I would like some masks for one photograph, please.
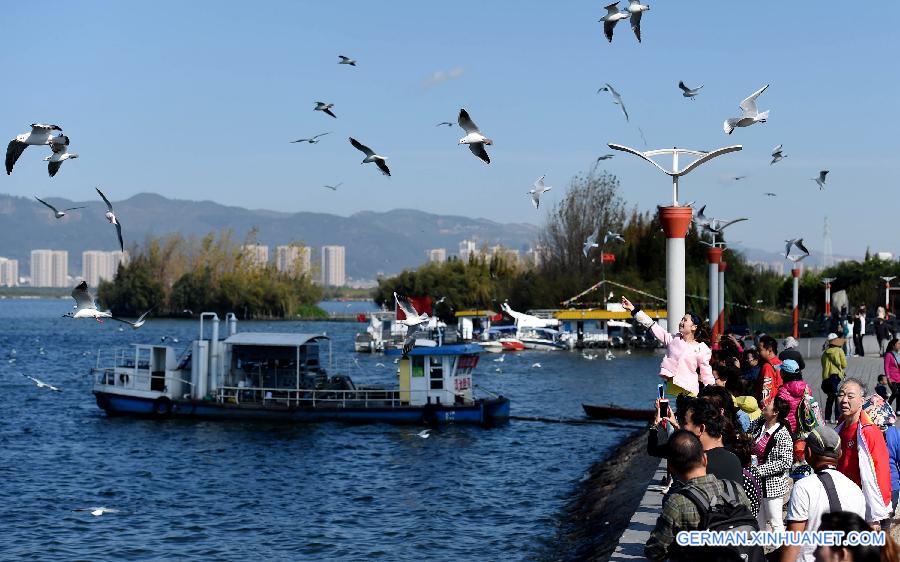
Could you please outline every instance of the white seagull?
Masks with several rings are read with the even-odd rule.
[[[536,180],[533,185],[534,187],[527,194],[531,196],[534,205],[536,209],[539,209],[540,202],[540,198],[542,194],[552,189],[552,186],[545,186],[544,181],[545,176],[542,176]]]
[[[811,180],[816,182],[820,190],[824,189],[825,186],[826,176],[829,172],[828,170],[820,170],[818,177],[810,178]]]
[[[614,157],[614,155],[612,154],[604,154],[606,155],[598,156],[596,160],[597,162],[610,159]]]
[[[785,258],[796,263],[809,256],[810,254],[809,250],[804,246],[802,237],[798,239],[794,239],[786,240],[785,253]],[[791,250],[795,247],[801,251],[802,255],[798,256],[791,254]]]
[[[75,509],[72,511],[81,512],[90,512],[91,515],[99,517],[107,513],[118,513],[119,511],[115,509],[104,507],[90,507],[88,508],[81,508]]]
[[[736,127],[746,127],[756,123],[766,123],[769,114],[768,110],[764,112],[760,113],[757,106],[757,98],[770,86],[767,84],[752,94],[740,103],[740,107],[743,112],[741,117],[737,118],[730,118],[725,121],[723,125],[723,129],[727,134],[731,134]]]
[[[540,363],[539,362],[537,363],[533,363],[531,366],[531,368],[540,368],[542,367]]]
[[[61,389],[52,385],[45,383],[34,377],[29,375],[22,374],[22,376],[30,380],[39,388],[46,388],[52,391],[61,392]]]
[[[356,66],[357,62],[356,60],[342,55],[339,55],[340,60],[338,64],[348,65],[352,66]]]
[[[366,156],[361,164],[374,162],[384,175],[391,176],[390,170],[386,164],[386,157],[377,154],[372,150],[350,136],[349,140],[352,145],[357,149],[363,152]]]
[[[50,177],[54,177],[59,170],[62,164],[65,160],[78,158],[79,154],[68,152],[69,138],[65,135],[59,135],[52,138],[50,143],[50,147],[53,153],[52,155],[44,158],[44,161],[48,161],[48,172]]]
[[[112,319],[123,323],[128,324],[134,329],[138,329],[145,324],[146,318],[153,309],[153,307],[142,314],[137,320],[133,322],[128,320],[122,319],[115,317],[109,317]],[[173,339],[173,342],[177,343],[178,339]]]
[[[774,164],[780,161],[788,156],[783,154],[782,144],[780,144],[774,148],[771,154],[772,158],[770,165]]]
[[[335,185],[324,185],[323,187],[330,189],[334,191],[337,191],[338,187],[342,186],[342,182],[340,182]]]
[[[457,144],[467,144],[472,153],[486,164],[490,164],[490,158],[484,147],[486,145],[493,145],[492,140],[484,136],[464,108],[461,107],[458,118],[458,125],[465,130],[466,134]]]
[[[735,223],[749,220],[746,218],[738,218],[728,221],[718,219],[710,219],[707,224],[702,225],[703,229],[708,232],[721,235],[725,228]]]
[[[430,435],[431,429],[426,429],[416,434],[419,438],[426,439],[430,437]]]
[[[64,209],[61,211],[57,209],[52,205],[41,199],[36,196],[35,195],[35,199],[52,210],[54,212],[55,218],[59,219],[66,215],[67,210],[68,211],[86,208],[85,206],[82,206]]]
[[[102,192],[99,188],[95,188],[105,203],[108,209],[105,216],[108,221],[116,227],[118,240],[120,244],[120,250],[124,253],[124,245],[121,228],[119,220],[114,213],[112,204]]]
[[[593,232],[585,241],[583,245],[583,252],[586,258],[593,247],[594,248],[599,247],[597,241],[599,237],[599,226]]]
[[[694,216],[693,220],[696,225],[702,227],[709,225],[712,219],[706,217],[705,213],[705,209],[706,205],[703,205],[700,209],[698,213]]]
[[[608,360],[612,360],[616,358],[612,351],[608,349],[607,350],[605,355],[605,359]]]
[[[404,297],[400,297],[395,291],[394,293],[395,301],[400,309],[405,314],[406,318],[402,320],[398,320],[398,322],[410,328],[418,326],[421,324],[430,320],[429,315],[424,313],[420,314],[416,311],[415,307]]]
[[[682,96],[688,98],[692,99],[699,94],[699,90],[703,88],[703,84],[695,88],[690,88],[685,85],[683,81],[679,81],[678,86],[683,92]]]
[[[493,362],[504,362],[505,360],[505,356],[501,355],[499,358],[493,359]]]
[[[604,236],[603,242],[605,246],[609,241],[614,241],[625,242],[624,237],[620,233],[616,233],[611,231],[607,231],[607,232]]]
[[[612,95],[614,104],[619,105],[626,119],[626,122],[629,122],[629,116],[625,107],[622,99],[619,93],[607,82],[604,87],[598,89],[598,94],[602,91],[608,91]]]
[[[30,133],[24,133],[17,136],[9,142],[7,149],[5,162],[7,175],[10,175],[17,160],[28,146],[33,145],[49,145],[53,136],[53,131],[63,131],[58,125],[51,125],[35,123],[31,125],[32,129]]]
[[[454,123],[446,121],[442,121],[436,125],[436,127],[443,126],[453,127]]]
[[[331,132],[324,133],[318,134],[310,138],[306,138],[298,139],[294,141],[291,141],[291,143],[297,143],[306,142],[310,144],[315,144],[320,142],[319,138],[328,134],[331,134]]]
[[[317,101],[314,110],[317,111],[321,111],[335,118],[337,117],[331,110],[334,106],[334,104],[330,103],[321,102]]]
[[[642,12],[650,10],[650,6],[641,4],[639,0],[629,0],[629,4],[626,9],[629,14],[630,12],[630,21],[632,28],[639,43],[641,42],[641,36],[640,27]]]
[[[75,319],[88,318],[94,318],[98,323],[102,323],[103,319],[112,317],[111,312],[98,310],[93,298],[89,293],[86,281],[83,281],[75,287],[71,293],[76,302],[75,307],[75,312],[68,312],[62,316]]]
[[[599,21],[604,23],[604,34],[610,43],[613,37],[613,30],[617,22],[629,18],[629,12],[619,12],[618,5],[618,1],[604,7],[607,11],[607,15],[603,16]]]

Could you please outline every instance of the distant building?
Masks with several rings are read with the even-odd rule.
[[[442,248],[438,248],[434,249],[426,250],[427,261],[430,262],[444,263],[447,259],[447,254],[446,249]]]
[[[18,260],[5,258],[6,257],[0,257],[0,286],[7,286],[11,287],[18,286]]]
[[[128,264],[128,256],[127,252],[115,251],[102,251],[90,250],[82,253],[82,277],[87,283],[89,287],[97,287],[101,280],[111,280],[115,278],[120,263]]]
[[[322,277],[322,284],[328,286],[344,286],[346,282],[345,273],[345,246],[323,246],[321,254],[322,265],[321,269]]]
[[[311,271],[311,248],[305,246],[293,245],[281,245],[276,247],[276,267],[278,271],[287,273],[293,276],[308,275]]]
[[[783,262],[772,262],[752,261],[748,261],[747,264],[755,269],[758,273],[771,272],[782,276],[785,274]]]
[[[540,268],[546,259],[546,249],[539,245],[528,250],[525,255],[524,263],[528,266],[538,268]]]
[[[68,286],[68,251],[57,251],[46,249],[39,249],[37,250],[32,250],[30,266],[31,274],[31,285],[35,287],[64,287]]]
[[[471,257],[476,257],[479,253],[477,249],[476,242],[471,240],[464,240],[459,243],[459,249],[458,253],[460,261],[467,263]]]
[[[263,245],[249,244],[242,247],[245,256],[249,262],[258,267],[264,267],[268,264],[269,256],[268,246]]]
[[[504,257],[508,259],[511,263],[518,263],[519,259],[519,251],[510,249],[505,247],[501,245],[496,245],[490,248],[490,252],[492,257]]]

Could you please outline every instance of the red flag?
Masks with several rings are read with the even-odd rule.
[[[615,263],[616,259],[615,255],[611,253],[607,253],[603,252],[602,254],[601,252],[601,259],[602,263]]]
[[[424,313],[430,315],[432,314],[432,298],[429,296],[421,296],[417,297],[406,297],[411,306],[420,314]],[[406,319],[406,315],[402,311],[399,306],[395,305],[395,309],[397,320],[402,320]]]
[[[498,322],[503,320],[503,314],[504,313],[500,312],[495,315],[489,318],[493,322]]]

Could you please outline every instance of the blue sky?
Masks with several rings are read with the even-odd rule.
[[[831,217],[835,255],[861,255],[867,246],[900,254],[896,152],[900,7],[882,2],[877,10],[811,1],[777,5],[724,2],[653,2],[642,23],[643,44],[638,44],[627,24],[618,24],[612,45],[602,35],[603,2],[569,2],[166,2],[9,3],[0,24],[4,86],[0,91],[0,134],[10,139],[36,121],[60,123],[81,156],[50,180],[40,150],[26,150],[12,176],[0,179],[0,192],[88,199],[97,184],[115,201],[146,190],[174,198],[210,200],[243,207],[342,214],[402,207],[511,222],[543,223],[545,210],[535,211],[525,193],[540,174],[556,189],[546,195],[546,204],[559,200],[572,175],[587,169],[610,141],[642,148],[636,126],[641,126],[651,149],[675,146],[706,149],[741,143],[745,151],[707,164],[682,180],[682,198],[708,204],[708,215],[726,218],[746,215],[752,220],[732,226],[731,237],[747,246],[778,251],[787,237],[804,236],[810,249],[821,250],[823,217]],[[624,198],[644,210],[669,200],[670,183],[659,171],[634,157],[622,154],[605,163],[621,179]],[[457,142],[462,130],[434,126],[438,121],[453,121],[462,106],[494,141],[491,166],[484,166]],[[770,122],[723,134],[722,120],[739,115],[738,102],[766,83],[772,84],[760,99],[760,110],[771,109]],[[351,135],[388,157],[393,178],[382,177],[346,140]],[[628,124],[608,96],[595,93],[607,81],[622,93],[632,120]],[[689,85],[706,85],[695,102],[682,98],[676,84],[682,79]],[[289,140],[334,130],[317,145],[289,144]],[[335,103],[336,120],[312,109],[316,100]],[[789,158],[769,167],[769,151],[780,142]],[[821,169],[832,170],[824,193],[810,179]],[[359,59],[357,68],[336,65],[340,53]],[[427,80],[439,72],[459,76],[428,86]],[[345,184],[335,193],[320,186],[339,182]],[[747,174],[739,183],[723,179]]]

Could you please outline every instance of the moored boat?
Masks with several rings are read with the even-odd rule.
[[[101,365],[101,355],[93,370],[93,390],[98,406],[109,414],[152,417],[277,420],[291,422],[341,421],[422,424],[462,423],[490,424],[504,421],[509,418],[510,403],[506,397],[476,397],[471,373],[477,365],[481,348],[471,344],[439,345],[435,342],[415,347],[405,356],[398,350],[387,350],[388,355],[398,355],[398,387],[356,386],[348,376],[330,373],[332,363],[330,338],[317,334],[254,332],[237,332],[235,315],[228,314],[228,336],[220,341],[218,333],[219,317],[213,313],[202,313],[200,324],[200,337],[178,357],[174,348],[165,345],[139,344],[113,351],[111,365]],[[213,323],[210,339],[204,339],[203,325],[206,318]]]

